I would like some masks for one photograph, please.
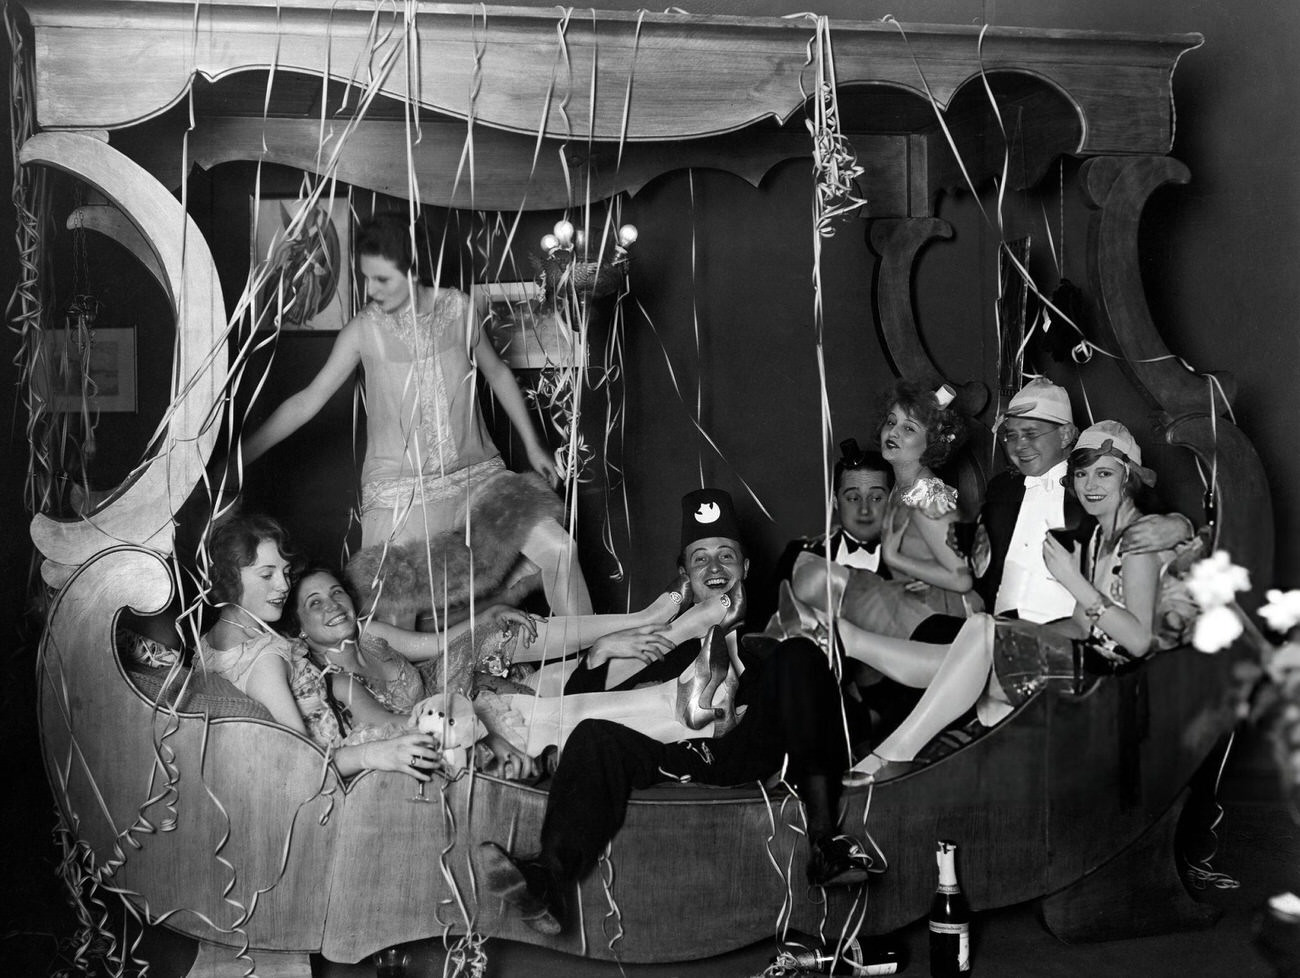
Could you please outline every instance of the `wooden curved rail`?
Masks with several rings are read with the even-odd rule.
[[[140,167],[100,139],[81,133],[41,133],[30,138],[21,149],[20,162],[51,166],[77,176],[105,195],[135,226],[158,258],[176,318],[172,406],[154,453],[119,490],[92,513],[82,519],[64,522],[37,514],[30,528],[34,542],[47,560],[43,571],[49,583],[62,583],[73,568],[103,549],[122,544],[135,544],[166,553],[171,551],[174,516],[200,479],[217,434],[212,416],[229,366],[224,334],[225,310],[218,275],[205,239],[177,200]]]

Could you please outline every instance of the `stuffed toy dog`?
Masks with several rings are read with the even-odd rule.
[[[475,743],[488,732],[478,718],[469,699],[461,693],[444,694],[438,693],[416,703],[412,710],[412,721],[420,732],[432,735],[440,746],[448,777],[455,777],[468,766],[469,754]]]

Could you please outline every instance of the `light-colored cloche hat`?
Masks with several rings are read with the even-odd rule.
[[[1111,420],[1104,420],[1091,425],[1080,434],[1074,446],[1074,451],[1089,449],[1118,458],[1133,470],[1147,487],[1155,486],[1156,476],[1154,471],[1142,465],[1141,449],[1129,431],[1122,423]]]
[[[1027,384],[1011,398],[1004,412],[997,420],[995,428],[1000,428],[1003,422],[1012,418],[1039,420],[1057,424],[1073,424],[1073,415],[1067,390],[1043,378],[1036,378]]]

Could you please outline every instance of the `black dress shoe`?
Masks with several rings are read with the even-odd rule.
[[[810,845],[810,856],[807,869],[809,883],[818,886],[832,886],[860,884],[866,881],[870,872],[875,871],[874,860],[857,839],[843,834],[814,839]]]
[[[550,936],[558,935],[564,929],[564,915],[559,880],[539,859],[513,856],[493,841],[481,844],[484,873],[483,885],[486,891],[502,900],[516,911],[527,925],[536,932]]]

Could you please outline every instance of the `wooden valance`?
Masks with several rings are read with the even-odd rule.
[[[373,72],[383,95],[501,130],[563,138],[644,141],[688,139],[731,132],[766,119],[787,120],[800,110],[818,75],[807,54],[816,23],[809,17],[748,17],[529,8],[421,2],[413,5],[415,31],[404,31],[404,6],[359,0],[23,0],[36,34],[39,124],[46,129],[120,128],[154,117],[183,98],[195,74],[211,79],[268,67],[364,84]],[[942,108],[983,73],[1017,72],[1043,80],[1067,98],[1079,118],[1078,143],[1069,150],[1086,155],[1121,153],[1165,154],[1172,141],[1171,75],[1180,56],[1201,42],[1199,34],[1151,36],[991,27],[982,36],[978,27],[838,21],[831,25],[838,86],[879,85],[933,98]]]

